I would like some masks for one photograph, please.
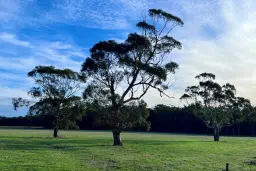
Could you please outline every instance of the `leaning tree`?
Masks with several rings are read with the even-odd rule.
[[[97,100],[106,95],[107,100],[105,104],[111,114],[108,120],[113,133],[114,145],[122,145],[120,134],[129,121],[123,119],[127,113],[122,111],[122,107],[131,102],[140,100],[148,91],[150,89],[156,89],[160,94],[160,96],[168,96],[166,91],[170,86],[170,74],[174,74],[179,65],[172,61],[169,57],[170,52],[174,49],[181,49],[181,43],[169,35],[176,26],[182,26],[183,22],[180,18],[159,9],[149,9],[149,20],[140,21],[137,25],[139,32],[129,34],[127,39],[122,43],[118,43],[112,40],[106,41],[102,41],[94,45],[90,50],[90,57],[86,58],[86,59],[82,66],[82,71],[86,73],[91,78],[91,82],[89,88],[91,92],[93,88],[97,92],[93,97]],[[140,115],[140,111],[137,115]]]
[[[185,93],[181,98],[183,100],[189,105],[188,107],[193,111],[194,115],[201,119],[205,123],[207,127],[213,129],[214,133],[214,141],[219,141],[219,133],[222,128],[234,124],[238,123],[245,120],[249,117],[252,112],[252,107],[249,100],[242,97],[236,97],[236,90],[234,86],[228,83],[222,86],[215,82],[215,75],[211,73],[203,73],[195,77],[195,78],[199,80],[199,84],[194,86],[190,86],[186,88]]]
[[[58,135],[58,128],[73,127],[78,119],[80,119],[85,113],[85,104],[81,98],[78,94],[81,90],[82,86],[81,85],[86,82],[86,78],[84,74],[77,73],[69,69],[57,69],[52,66],[36,66],[32,71],[28,73],[28,76],[34,80],[36,87],[32,87],[28,93],[33,99],[29,100],[20,98],[13,98],[13,105],[15,110],[19,107],[25,106],[29,107],[28,115],[40,115],[46,117],[52,121],[53,131],[54,129],[53,136],[55,139]]]

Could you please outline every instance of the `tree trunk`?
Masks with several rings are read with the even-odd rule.
[[[215,127],[214,130],[214,141],[219,141],[219,129]]]
[[[54,128],[53,137],[56,138],[58,137],[58,127],[56,125]]]
[[[114,130],[112,131],[113,133],[113,142],[114,140],[113,146],[123,146],[122,140],[121,139],[120,132],[118,131]]]

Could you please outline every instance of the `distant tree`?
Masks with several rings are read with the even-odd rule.
[[[165,132],[186,133],[204,133],[204,126],[199,119],[194,116],[190,110],[189,110],[185,107],[179,108],[181,107],[170,106],[161,104],[157,104],[154,108],[150,110],[150,115],[147,120],[151,123],[151,131],[156,132]]]
[[[248,118],[252,111],[252,107],[249,100],[242,97],[236,97],[236,90],[234,86],[228,83],[222,86],[215,82],[215,75],[211,73],[203,73],[195,77],[195,78],[199,80],[199,84],[195,86],[190,86],[186,88],[185,93],[181,98],[181,99],[186,101],[193,113],[198,117],[205,123],[207,127],[214,130],[214,141],[219,141],[219,132],[223,127],[232,125],[239,122],[243,121]]]
[[[146,20],[138,23],[137,26],[140,30],[140,33],[131,33],[124,43],[118,43],[112,40],[99,42],[93,46],[90,51],[90,55],[82,65],[82,71],[89,75],[91,82],[89,87],[90,91],[96,91],[93,97],[97,100],[102,99],[98,97],[107,96],[105,102],[104,106],[108,108],[110,114],[108,119],[113,133],[114,145],[122,145],[120,134],[123,130],[123,123],[132,125],[129,119],[134,119],[122,112],[124,105],[134,101],[140,100],[148,91],[151,88],[159,91],[160,96],[169,96],[165,91],[170,87],[169,83],[170,79],[169,74],[174,74],[179,65],[168,58],[168,54],[174,49],[181,49],[181,43],[169,35],[170,33],[176,26],[182,26],[183,24],[181,19],[164,11],[157,9],[149,9],[149,16],[151,23]],[[140,104],[140,102],[135,103]]]
[[[37,86],[32,88],[28,93],[34,100],[30,100],[19,98],[13,98],[13,105],[15,110],[19,107],[25,106],[29,107],[29,115],[39,115],[47,117],[49,119],[51,119],[54,131],[53,136],[55,139],[58,135],[58,129],[61,128],[74,127],[77,119],[81,118],[85,111],[85,103],[81,101],[81,97],[76,95],[81,89],[81,84],[86,82],[86,78],[84,74],[80,74],[69,69],[57,69],[52,66],[36,66],[32,71],[28,73],[28,76],[32,78]]]

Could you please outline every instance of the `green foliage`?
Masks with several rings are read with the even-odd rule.
[[[122,131],[128,128],[139,127],[149,130],[150,128],[150,123],[146,121],[149,115],[149,111],[147,108],[147,104],[143,101],[133,101],[123,106],[119,109],[113,109],[112,105],[108,106],[101,106],[100,108],[98,105],[96,110],[94,106],[94,110],[98,112],[97,119],[98,123],[102,125],[106,125],[108,127],[117,129],[121,131]],[[117,110],[118,112],[115,111]]]
[[[127,128],[140,127],[142,127],[149,131],[150,125],[150,123],[146,121],[149,115],[149,110],[147,109],[147,105],[143,100],[139,101],[133,101],[124,105],[119,108],[115,108],[111,103],[111,99],[112,97],[109,91],[92,85],[88,85],[83,94],[83,97],[86,99],[87,103],[87,110],[97,113],[95,117],[97,122],[96,124],[103,125],[112,128],[117,126],[119,130],[123,130]],[[117,93],[115,98],[118,99],[120,98]]]
[[[228,83],[222,86],[215,82],[215,75],[210,73],[203,73],[195,77],[199,80],[199,85],[187,87],[186,92],[181,98],[189,104],[189,108],[193,111],[193,113],[201,119],[205,123],[207,127],[215,129],[219,131],[222,127],[231,125],[237,123],[241,122],[249,118],[252,113],[253,109],[251,105],[249,100],[241,97],[236,97],[236,91],[235,86]]]
[[[86,78],[84,74],[74,72],[69,69],[56,69],[52,66],[36,66],[32,71],[27,74],[34,80],[37,87],[32,87],[28,93],[34,100],[33,101],[20,98],[14,98],[13,101],[14,108],[25,106],[29,106],[29,115],[39,115],[47,117],[52,120],[53,127],[63,127],[68,128],[69,126],[74,127],[76,120],[81,118],[84,114],[85,108],[85,104],[81,101],[81,97],[76,95],[80,90],[81,84],[86,82]]]
[[[48,79],[52,78],[52,81],[55,81],[55,79],[60,78],[69,80],[73,80],[77,81],[86,82],[86,76],[83,74],[78,73],[73,71],[69,69],[57,69],[53,66],[36,66],[33,70],[28,73],[28,76],[34,78],[42,77],[40,78],[44,79],[42,78],[48,78]],[[43,81],[38,79],[39,83],[41,81]]]
[[[24,106],[29,106],[30,105],[30,101],[29,101],[25,99],[23,99],[19,97],[20,98],[14,98],[12,99],[12,103],[15,111],[16,109],[17,111],[17,108]]]
[[[177,24],[182,25],[184,24],[182,20],[178,17],[175,16],[160,9],[150,9],[149,12],[149,16],[163,19],[168,21],[172,21]]]
[[[148,30],[155,31],[155,29],[156,29],[154,25],[149,24],[145,21],[140,21],[142,22],[137,23],[137,27],[143,29],[144,30]]]

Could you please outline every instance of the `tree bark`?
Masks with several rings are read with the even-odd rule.
[[[58,137],[58,127],[56,125],[54,128],[53,137],[56,138]]]
[[[214,130],[214,141],[219,141],[219,129],[215,127]]]
[[[112,131],[113,133],[113,142],[114,140],[113,146],[123,146],[122,139],[121,141],[121,136],[119,131],[114,130]]]

